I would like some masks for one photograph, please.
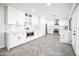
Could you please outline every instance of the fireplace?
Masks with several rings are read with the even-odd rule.
[[[27,37],[35,35],[34,34],[34,32],[30,32],[26,33],[27,35]]]
[[[53,33],[54,32],[55,33],[59,33],[59,30],[58,29],[54,29]]]

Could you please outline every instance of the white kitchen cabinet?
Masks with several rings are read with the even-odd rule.
[[[35,26],[39,26],[40,24],[40,19],[38,19],[38,17],[33,16],[32,19],[32,25]]]
[[[16,24],[17,18],[17,9],[10,7],[6,7],[6,16],[7,14],[6,19],[7,17],[6,22],[8,24]]]
[[[17,21],[19,25],[24,25],[25,17],[25,13],[19,10],[16,12],[18,12],[17,19],[18,17],[18,21]]]
[[[25,13],[24,12],[12,7],[8,6],[6,8],[6,24],[16,24],[16,23],[20,25],[24,25],[24,21],[25,19],[24,16],[25,18]]]
[[[71,31],[69,30],[60,30],[60,34],[59,32],[60,36],[60,42],[63,43],[70,44],[71,46]]]
[[[38,26],[38,27],[35,27],[36,29],[34,29],[34,36],[29,36],[27,37],[27,32],[26,31],[23,31],[24,29],[23,29],[25,27],[17,26],[9,30],[6,32],[7,33],[7,44],[6,45],[7,45],[7,48],[8,50],[19,45],[33,40],[45,35],[45,26]],[[16,29],[15,31],[14,29]],[[19,29],[21,29],[19,30]],[[32,28],[33,29],[33,28]],[[14,30],[14,31],[13,31]],[[30,32],[30,31],[29,32]]]
[[[46,31],[50,34],[53,34],[53,26],[47,26],[47,30],[49,31]]]
[[[31,20],[32,18],[25,17],[25,16],[24,12],[21,11],[15,8],[13,8],[9,6],[6,8],[7,12],[6,14],[8,14],[7,18],[6,16],[7,20],[7,26],[10,25],[8,26],[12,25],[14,27],[7,28],[6,26],[7,31],[6,29],[6,36],[7,34],[6,39],[7,39],[6,42],[7,48],[8,50],[21,44],[31,41],[44,35],[45,35],[45,24],[41,24],[40,26],[40,18],[39,21],[37,17],[33,18],[33,20]],[[34,31],[34,36],[31,36],[27,37],[27,32],[31,32]],[[35,30],[33,27],[33,26],[37,27]],[[26,30],[26,28],[29,28],[29,31]],[[24,26],[22,25],[26,25],[27,26]],[[24,24],[25,22],[26,24]],[[35,22],[35,20],[36,20],[36,21]],[[27,24],[27,23],[28,23],[29,24]],[[38,25],[38,23],[39,23],[39,24]],[[13,25],[14,24],[16,25]]]
[[[44,36],[46,31],[45,28],[44,24],[43,26],[40,26],[40,36]]]
[[[21,44],[25,43],[26,35],[26,33],[24,32],[9,32],[11,33],[7,33],[7,38],[6,38],[8,42],[7,43],[7,48],[8,50]]]

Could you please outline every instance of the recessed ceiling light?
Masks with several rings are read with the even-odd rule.
[[[54,13],[53,16],[57,16],[57,13]]]
[[[43,16],[46,18],[48,16]]]
[[[32,8],[32,12],[35,12],[37,10],[33,9]]]
[[[49,6],[52,4],[50,3],[45,4],[48,6]]]
[[[29,8],[27,8],[26,7],[25,12],[29,11]]]

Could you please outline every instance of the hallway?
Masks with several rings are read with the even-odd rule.
[[[21,45],[12,49],[9,51],[8,51],[5,49],[1,49],[0,51],[0,55],[3,56],[74,56],[75,55],[73,51],[72,46],[65,44],[59,42],[59,36],[60,35],[56,34],[51,35],[53,34],[49,34],[45,36],[44,36],[29,42]]]

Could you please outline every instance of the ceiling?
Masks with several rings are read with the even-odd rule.
[[[56,18],[64,18],[62,19],[67,18],[68,18],[70,12],[72,7],[72,3],[51,3],[51,5],[49,6],[46,5],[46,3],[7,3],[5,4],[13,7],[14,7],[18,9],[26,12],[27,13],[29,13],[33,15],[39,16],[43,16],[48,20],[54,20]]]

